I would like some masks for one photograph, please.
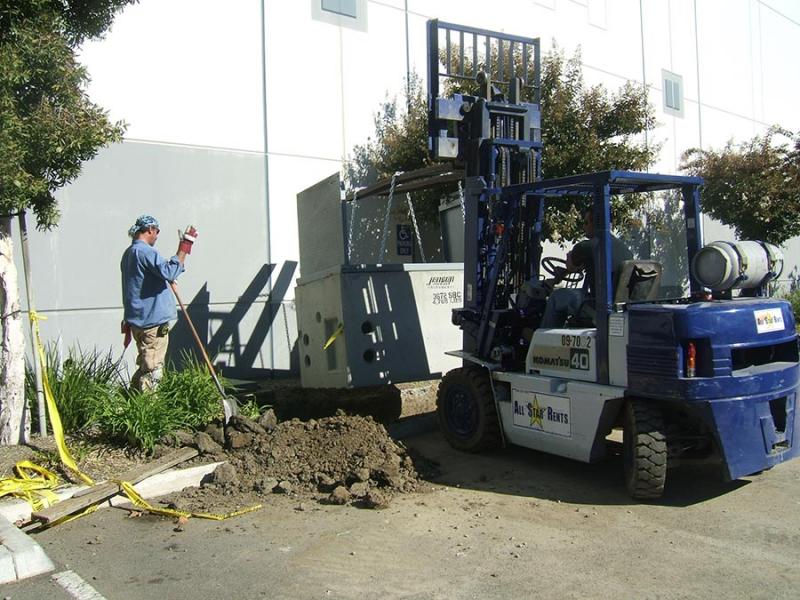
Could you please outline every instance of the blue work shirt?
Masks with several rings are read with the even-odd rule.
[[[124,312],[124,320],[134,326],[141,328],[147,328],[157,326],[177,318],[177,313],[174,296],[168,282],[174,281],[185,269],[176,256],[166,260],[151,246],[142,240],[135,240],[125,251],[121,260],[122,288]]]

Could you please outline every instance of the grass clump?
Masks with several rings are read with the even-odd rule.
[[[187,353],[182,356],[182,366],[180,370],[168,365],[156,390],[141,392],[119,388],[113,390],[104,409],[98,416],[98,423],[101,430],[126,443],[150,451],[162,439],[181,429],[197,429],[222,415],[220,396],[204,365],[196,360],[193,355]]]
[[[198,429],[222,415],[220,395],[205,366],[190,353],[182,354],[180,369],[170,364],[165,366],[161,382],[156,390],[143,392],[129,390],[110,354],[104,355],[97,352],[70,351],[67,359],[59,366],[59,356],[54,345],[46,350],[46,363],[44,367],[66,434],[82,434],[91,430],[93,434],[111,438],[150,452],[160,440],[181,429]],[[26,373],[26,395],[31,405],[34,423],[38,423],[35,377],[30,366]],[[227,388],[225,380],[220,378],[222,385]]]
[[[57,347],[51,343],[45,350],[46,363],[43,367],[43,372],[47,378],[65,431],[76,433],[92,427],[96,423],[98,411],[105,400],[110,388],[119,385],[120,379],[117,362],[113,360],[110,351],[106,354],[84,351],[80,349],[70,349],[66,359],[61,362]],[[30,402],[34,427],[38,427],[38,402],[34,401],[37,397],[35,375],[31,365],[26,365],[25,393]]]

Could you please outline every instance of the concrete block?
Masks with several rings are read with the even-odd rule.
[[[214,471],[222,462],[217,462],[183,469],[166,471],[152,476],[133,486],[143,498],[148,499],[179,491],[188,487],[197,487],[205,477]],[[111,498],[108,504],[115,506],[131,503],[123,493]]]
[[[20,580],[54,570],[55,566],[44,552],[40,545],[29,536],[4,519],[0,519],[0,543],[11,553],[16,573],[16,578]]]
[[[6,499],[0,502],[0,516],[6,519],[13,524],[18,521],[29,521],[32,513],[31,506],[26,500]],[[71,497],[80,490],[86,489],[89,486],[67,486],[54,490],[60,501],[66,500]]]
[[[16,581],[17,577],[12,554],[8,549],[3,546],[0,546],[0,584]]]

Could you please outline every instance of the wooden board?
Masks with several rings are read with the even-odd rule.
[[[32,514],[31,519],[46,523],[50,523],[70,514],[77,512],[104,501],[120,492],[120,486],[116,483],[107,481],[95,485],[82,491],[74,496],[45,509]],[[118,479],[134,484],[176,465],[196,457],[199,453],[195,448],[182,448],[150,463],[138,466],[120,475]]]

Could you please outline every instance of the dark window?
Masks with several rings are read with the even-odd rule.
[[[683,90],[682,77],[678,75],[662,69],[663,95],[664,111],[668,114],[681,117],[683,116]]]
[[[321,6],[323,10],[352,18],[357,18],[356,0],[322,0]]]

